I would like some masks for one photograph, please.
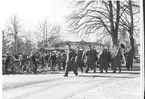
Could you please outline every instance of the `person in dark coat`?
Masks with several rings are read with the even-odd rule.
[[[48,65],[49,54],[47,53],[44,57],[44,62],[46,68]]]
[[[38,67],[36,63],[36,58],[37,58],[35,54],[31,53],[31,59],[34,66],[34,73],[37,74],[37,69]]]
[[[132,70],[133,62],[133,57],[132,50],[131,50],[125,54],[126,58],[126,66],[127,70],[131,70],[130,69]]]
[[[74,50],[70,48],[72,47],[68,44],[67,58],[66,63],[66,68],[64,77],[68,76],[69,71],[73,71],[76,76],[78,75],[77,68],[78,68],[76,62],[76,54]]]
[[[112,65],[113,73],[116,73],[116,69],[119,68],[119,73],[121,73],[121,61],[122,57],[121,53],[121,49],[119,48],[117,53],[115,57],[113,57],[112,61]]]
[[[10,57],[11,57],[9,53],[7,51],[7,54],[5,64],[5,72],[7,73],[8,72],[8,68],[10,63]]]
[[[79,46],[77,46],[77,48],[76,55],[77,53],[76,59],[77,65],[81,70],[82,73],[83,71],[83,65],[82,54],[83,54],[80,50]]]
[[[21,69],[22,71],[26,70],[26,65],[25,65],[27,62],[27,54],[26,53],[22,55],[21,65]]]
[[[64,71],[65,69],[67,56],[65,53],[66,52],[62,52],[61,59],[61,63],[62,65]]]
[[[24,54],[20,55],[19,54],[20,63],[20,67],[23,72],[24,62],[24,57],[23,59]]]
[[[56,63],[56,55],[54,51],[50,56],[49,60],[51,65],[51,68],[54,72],[54,68]]]
[[[86,53],[86,60],[87,70],[86,68],[85,72],[88,73],[89,69],[93,69],[95,74],[96,71],[96,68],[95,63],[96,59],[94,58],[96,58],[96,54],[92,48],[90,44],[89,47],[89,49]]]
[[[93,56],[95,60],[95,61],[95,67],[99,67],[98,66],[97,60],[98,62],[98,58],[97,54],[98,54],[94,46],[93,48]],[[97,65],[96,64],[97,63]]]
[[[82,53],[82,55],[83,67],[86,67],[86,53],[85,49]]]
[[[103,49],[103,51],[101,55],[100,56],[100,71],[101,69],[100,73],[103,73],[103,68],[106,72],[107,74],[107,70],[109,65],[109,51],[108,53],[107,49]]]
[[[48,52],[44,57],[45,63],[47,63],[49,58]]]
[[[43,67],[40,67],[44,69],[45,67],[45,62],[44,64],[45,60],[44,57],[45,57],[43,53],[40,53],[39,56],[39,61],[42,66]]]

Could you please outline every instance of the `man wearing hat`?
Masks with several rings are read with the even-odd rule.
[[[86,68],[85,72],[88,73],[89,69],[93,69],[95,74],[96,70],[96,66],[95,64],[96,58],[96,53],[94,53],[94,52],[91,45],[89,45],[89,49],[86,53],[86,60],[87,70]]]
[[[108,70],[110,57],[108,50],[107,52],[107,47],[105,46],[103,50],[101,55],[100,56],[99,63],[100,61],[100,71],[101,69],[100,73],[103,73],[103,68],[106,72],[107,74],[107,68]]]
[[[55,71],[54,70],[54,69],[56,62],[56,52],[53,51],[49,58],[50,64],[51,62],[51,70]]]
[[[127,70],[131,70],[130,69],[132,70],[133,64],[133,53],[131,49],[129,49],[128,53],[127,51],[125,55],[126,57],[126,66]]]
[[[69,71],[73,71],[76,76],[78,75],[77,69],[76,58],[76,54],[74,50],[72,48],[71,50],[71,45],[68,44],[67,47],[68,45],[67,57],[66,64],[66,68],[64,77],[68,76]]]
[[[35,54],[37,53],[31,52],[31,56],[32,62],[34,66],[34,73],[37,74],[37,70],[38,66],[37,67],[36,60],[37,56]]]
[[[114,56],[113,58],[112,56],[112,65],[113,73],[116,73],[117,68],[119,68],[119,73],[121,73],[121,58],[122,60],[121,48],[120,47],[116,47],[116,51],[117,50],[115,55]]]
[[[78,45],[77,48],[76,55],[77,53],[76,60],[77,65],[81,70],[82,73],[83,71],[83,67],[82,54],[83,54],[80,49]]]

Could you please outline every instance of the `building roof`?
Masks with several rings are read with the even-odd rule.
[[[82,41],[78,42],[79,41],[74,42],[70,41],[65,41],[67,42],[61,42],[54,45],[54,46],[58,46],[65,45],[68,43],[69,44],[78,44],[89,45],[93,45],[91,46],[96,45],[103,45],[101,43],[91,42]]]
[[[56,48],[52,46],[48,46],[50,47],[43,47],[38,50],[49,50],[52,51],[50,50],[55,50]]]
[[[67,46],[66,46],[68,42],[72,47],[74,49],[77,47],[75,46],[80,46],[81,49],[81,47],[87,49],[89,45],[95,46],[98,45],[102,45],[104,44],[93,42],[88,42],[82,41],[80,42],[76,41],[78,42],[67,41],[65,42],[61,42],[54,45],[51,45],[47,47],[43,47],[38,50],[43,50],[52,51],[57,49],[62,50],[67,50]]]

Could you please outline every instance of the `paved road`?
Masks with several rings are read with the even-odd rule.
[[[72,73],[70,71],[69,77],[63,77],[63,73],[53,74],[33,75],[4,75],[3,78],[3,99],[140,99],[141,92],[140,89],[140,76],[139,71],[123,71],[125,72],[115,74],[110,72],[108,73],[87,73],[89,74],[84,73],[80,73],[77,77]]]

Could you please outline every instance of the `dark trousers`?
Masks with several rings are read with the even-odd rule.
[[[37,73],[37,69],[38,67],[36,63],[32,63],[34,64],[34,73],[36,74]]]
[[[99,70],[101,70],[100,73],[103,73],[103,69],[106,71],[107,74],[108,70],[107,68],[102,68]]]
[[[130,69],[132,70],[133,67],[130,63],[130,65],[126,65],[127,70],[131,70]]]
[[[64,61],[62,61],[62,66],[64,71],[65,70],[66,62]]]
[[[87,74],[90,68],[90,66],[88,64],[87,67],[85,71]],[[95,74],[96,72],[96,68],[94,64],[93,69]]]
[[[5,65],[5,72],[8,72],[9,62],[6,62]]]
[[[126,66],[127,70],[131,70],[130,69],[132,70],[133,66],[133,62],[131,61],[128,62],[128,60],[126,60]]]
[[[67,69],[66,68],[65,75],[68,76],[69,70]],[[74,74],[77,75],[78,75],[77,69],[73,70]]]
[[[78,62],[77,63],[77,67],[81,69],[81,72],[83,72],[83,65],[84,65],[82,61]]]
[[[113,73],[116,73],[116,68],[113,68]],[[121,65],[119,68],[119,73],[121,73]]]
[[[73,70],[70,70],[69,66],[69,62],[67,62],[66,65],[65,76],[68,76],[69,71],[73,71],[76,76],[78,75],[77,68]]]

